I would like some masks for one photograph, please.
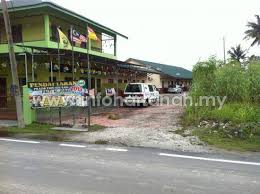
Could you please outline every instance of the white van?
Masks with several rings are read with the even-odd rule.
[[[149,91],[151,96],[150,98],[153,103],[159,102],[160,98],[159,90],[157,89],[155,85],[152,85],[148,84]]]
[[[124,104],[127,106],[137,105],[142,106],[147,106],[153,103],[156,103],[159,99],[159,93],[155,87],[155,86],[143,83],[128,83],[126,87],[124,93]]]

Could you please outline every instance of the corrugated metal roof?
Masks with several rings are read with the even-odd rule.
[[[81,19],[88,23],[92,25],[100,28],[111,32],[124,38],[128,39],[128,37],[124,35],[105,26],[98,23],[83,16],[78,14],[59,5],[49,0],[9,0],[11,1],[7,1],[8,8],[21,9],[36,8],[34,7],[41,6],[47,6],[64,12]],[[0,10],[2,7],[0,2],[0,4]]]
[[[162,73],[176,78],[191,79],[192,79],[192,72],[188,70],[181,67],[174,66],[170,65],[163,64],[152,62],[136,59],[131,58],[127,60],[128,62],[131,61],[136,61],[136,62],[155,69],[158,71],[162,72]]]

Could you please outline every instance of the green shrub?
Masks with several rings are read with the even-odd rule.
[[[193,83],[191,92],[191,96],[195,98],[195,99],[199,97],[200,96],[209,96],[214,94],[214,84],[213,84],[215,80],[215,72],[217,68],[218,65],[218,61],[213,57],[208,60],[209,61],[201,62],[198,63],[194,66],[193,71]]]
[[[232,104],[227,104],[221,109],[216,109],[212,110],[209,114],[210,119],[217,120],[219,120],[225,122],[231,121],[235,123],[255,122],[258,122],[260,118],[259,119],[260,115],[258,114],[260,108],[249,104],[234,103]]]
[[[250,98],[250,82],[244,69],[232,63],[224,66],[217,69],[215,73],[215,84],[214,82],[215,90],[215,95],[218,96],[227,96],[227,101],[232,102],[245,102],[249,100]]]
[[[248,75],[250,83],[250,97],[252,101],[252,102],[260,104],[260,63],[254,62],[250,64],[249,63],[248,70]]]

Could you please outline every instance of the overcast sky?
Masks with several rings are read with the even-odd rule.
[[[226,38],[226,45],[227,49],[240,43],[246,48],[250,45],[250,41],[243,41],[246,25],[248,21],[255,21],[254,14],[260,14],[260,0],[181,0],[177,1],[173,0],[52,0],[63,6],[115,30],[129,37],[129,41],[119,38],[118,47],[118,59],[125,60],[130,57],[173,65],[191,69],[194,64],[199,61],[207,58],[212,55],[216,55],[219,58],[223,59],[223,47],[222,40],[224,35]],[[260,55],[260,46],[251,50],[250,54],[256,54]]]

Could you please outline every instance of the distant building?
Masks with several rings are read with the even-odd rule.
[[[147,76],[147,82],[154,84],[157,88],[161,89],[161,91],[166,92],[169,86],[176,85],[184,85],[189,87],[191,85],[192,79],[192,72],[188,70],[181,67],[163,64],[152,62],[141,60],[131,58],[126,61],[126,62],[152,69],[158,71],[158,73],[148,73]]]

